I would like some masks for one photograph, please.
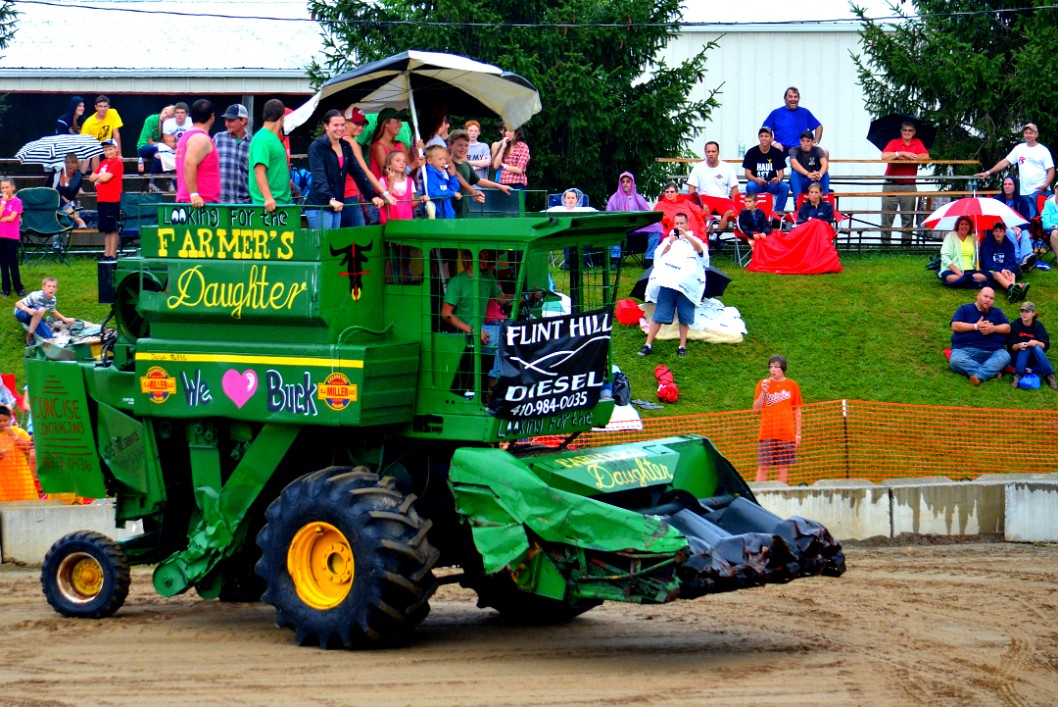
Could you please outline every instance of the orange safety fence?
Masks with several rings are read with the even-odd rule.
[[[1058,472],[1058,411],[996,409],[916,405],[852,400],[841,400],[806,404],[803,408],[802,443],[796,453],[796,463],[789,468],[789,485],[810,484],[821,479],[866,479],[877,482],[887,479],[941,476],[957,479],[971,479],[985,473],[1031,472],[1036,473]],[[696,434],[708,437],[746,480],[753,480],[757,467],[757,439],[760,422],[759,413],[749,410],[643,419],[643,430],[584,433],[571,446],[596,447],[661,438],[681,434]],[[769,480],[776,478],[772,469]]]

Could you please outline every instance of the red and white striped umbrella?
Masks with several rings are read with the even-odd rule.
[[[923,225],[930,229],[954,231],[957,219],[962,216],[969,216],[974,224],[977,232],[990,230],[997,221],[1002,221],[1008,227],[1022,226],[1027,223],[1026,218],[996,199],[988,197],[966,197],[946,204],[935,211],[924,220]]]

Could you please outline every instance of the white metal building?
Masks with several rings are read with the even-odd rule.
[[[76,5],[17,5],[20,14],[14,39],[0,61],[0,92],[78,93],[88,85],[105,87],[108,93],[172,94],[201,93],[225,94],[284,93],[307,93],[311,89],[304,69],[322,45],[317,24],[307,20],[305,2],[286,0],[225,0],[78,0]],[[195,16],[202,13],[281,18],[273,20]],[[180,14],[150,14],[167,11]]]
[[[834,25],[787,26],[739,25],[718,27],[708,26],[686,29],[664,52],[664,60],[671,65],[685,60],[710,41],[718,42],[719,48],[708,53],[707,74],[695,97],[704,99],[709,89],[722,85],[718,99],[721,105],[692,147],[700,156],[706,140],[715,140],[721,144],[721,158],[735,158],[740,141],[748,148],[757,144],[757,131],[770,111],[782,105],[786,87],[793,85],[800,90],[802,106],[808,108],[824,126],[822,145],[830,150],[832,158],[876,159],[879,151],[865,140],[871,117],[866,111],[849,51],[858,51],[859,39],[854,27]]]

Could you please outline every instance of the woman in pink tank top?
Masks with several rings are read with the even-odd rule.
[[[376,128],[371,143],[369,169],[376,179],[380,179],[385,175],[383,166],[389,153],[398,150],[404,152],[407,157],[408,167],[413,171],[423,164],[418,158],[413,158],[405,144],[394,140],[402,127],[402,122],[399,112],[391,108],[385,108],[378,115],[376,119]]]
[[[176,201],[182,203],[190,203],[194,206],[199,206],[195,197],[200,198],[202,203],[219,203],[221,190],[219,159],[215,146],[208,132],[215,119],[212,102],[201,98],[194,103],[190,112],[193,127],[182,135],[178,143],[175,156],[177,175],[177,190]],[[192,178],[192,189],[188,184],[188,175]],[[187,168],[189,160],[192,168],[189,175]]]

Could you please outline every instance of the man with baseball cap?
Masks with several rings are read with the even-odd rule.
[[[1037,142],[1038,130],[1034,123],[1024,123],[1023,130],[1024,142],[1015,146],[1008,155],[988,170],[977,174],[978,177],[988,177],[1013,165],[1017,165],[1020,184],[1020,195],[1026,197],[1030,211],[1027,218],[1032,219],[1039,213],[1037,209],[1037,194],[1048,196],[1053,193],[1050,186],[1055,176],[1055,168],[1052,156],[1048,148]]]
[[[791,186],[791,192],[794,196],[796,206],[796,195],[806,193],[810,185],[815,182],[820,182],[823,194],[829,193],[829,158],[823,149],[815,145],[813,131],[805,130],[800,135],[800,146],[792,148],[789,153],[791,170],[790,178]]]
[[[247,129],[248,113],[246,107],[240,104],[234,104],[229,106],[223,115],[226,131],[216,135],[214,139],[220,166],[221,182],[221,203],[230,204],[248,204],[252,203],[249,191],[249,158],[251,135]]]
[[[120,155],[118,143],[112,137],[102,141],[104,158],[87,179],[96,186],[99,232],[104,233],[104,253],[101,261],[116,261],[118,248],[120,241],[119,230],[120,206],[124,168]]]

